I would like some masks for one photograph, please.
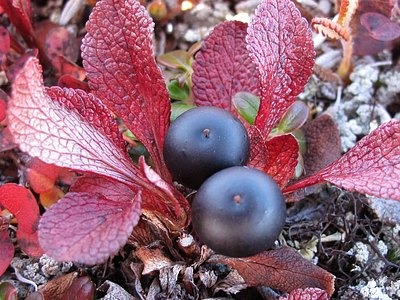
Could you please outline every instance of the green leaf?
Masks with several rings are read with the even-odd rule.
[[[191,68],[188,61],[188,54],[186,51],[182,50],[176,50],[158,56],[157,58],[157,62],[163,66],[173,69],[181,69],[185,71],[189,71]]]
[[[190,90],[187,84],[185,82],[182,87],[177,80],[173,80],[168,82],[167,87],[171,98],[177,100],[185,101],[189,99],[190,97]]]
[[[184,104],[185,103],[174,102],[176,103],[172,103],[171,108],[172,109],[170,119],[171,122],[175,121],[176,118],[186,111],[195,107],[197,107],[196,106]]]
[[[260,103],[260,98],[248,92],[240,92],[236,94],[232,97],[232,102],[239,115],[243,117],[249,124],[253,125],[259,109]]]
[[[299,145],[299,153],[303,155],[305,155],[306,151],[307,151],[307,147],[306,140],[304,132],[300,129],[295,129],[292,133],[292,134],[296,139]]]
[[[289,108],[280,121],[278,125],[278,131],[285,133],[290,133],[299,128],[307,121],[309,114],[310,110],[309,108],[304,102],[300,101],[295,101]]]

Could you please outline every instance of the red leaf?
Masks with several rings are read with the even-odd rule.
[[[72,34],[65,28],[61,26],[57,26],[47,32],[46,38],[44,46],[47,55],[51,60],[53,64],[57,69],[61,69],[60,63],[56,60],[58,60],[58,56],[62,56],[75,63],[79,56],[79,45],[78,41],[73,34]]]
[[[189,203],[184,196],[173,188],[170,184],[166,182],[152,169],[145,162],[144,157],[140,157],[139,162],[140,167],[143,173],[153,188],[143,191],[142,202],[142,208],[149,211],[154,214],[155,214],[163,221],[169,221],[164,223],[170,228],[175,230],[180,227],[184,227],[189,223],[190,209],[191,209]]]
[[[265,143],[267,151],[267,159],[264,171],[274,179],[281,188],[285,186],[293,176],[298,161],[299,149],[298,142],[293,136],[289,134],[275,137]]]
[[[58,76],[62,76],[62,74],[69,75],[70,75],[81,81],[85,79],[86,77],[86,73],[84,69],[63,56],[58,56],[57,59],[57,63],[60,67]],[[88,92],[90,91],[87,83],[85,82],[84,81],[85,87],[86,88],[80,88]]]
[[[1,130],[0,131],[0,152],[1,152],[13,149],[19,146],[15,144],[14,141],[13,137],[8,127],[6,127]]]
[[[73,261],[86,264],[95,264],[104,262],[109,256],[115,254],[126,242],[134,227],[139,219],[140,213],[141,193],[135,193],[124,184],[101,177],[85,177],[77,181],[72,189],[73,191],[86,189],[86,192],[71,192],[50,208],[42,217],[39,224],[39,241],[46,253],[55,259],[61,261]]]
[[[250,59],[246,46],[245,36],[246,37],[247,24],[236,21],[227,21],[215,27],[208,37],[202,43],[201,50],[197,53],[193,66],[193,93],[195,97],[196,105],[216,106],[230,111],[234,111],[231,99],[236,93],[244,91],[259,95],[258,86],[259,82],[255,66]]]
[[[400,37],[400,26],[397,22],[392,22],[389,18],[379,13],[372,12],[368,12],[361,15],[360,20],[361,25],[365,27],[369,33],[371,37],[379,41],[385,41],[383,42],[391,41]]]
[[[261,1],[248,27],[247,43],[250,54],[259,71],[261,88],[261,100],[259,112],[254,123],[266,137],[274,126],[303,89],[313,71],[315,53],[313,48],[312,33],[307,24],[306,20],[302,18],[300,13],[291,0],[273,0],[269,1]]]
[[[7,209],[11,213],[14,215],[18,222],[17,239],[21,247],[27,254],[38,258],[43,252],[38,243],[37,236],[37,230],[40,214],[38,205],[35,198],[29,190],[23,187],[13,183],[7,183],[0,187],[0,205]]]
[[[2,231],[0,227],[0,254],[1,252],[0,259],[0,277],[5,272],[14,256],[14,246],[9,236],[7,229],[3,230]]]
[[[29,49],[20,57],[12,65],[8,67],[7,71],[7,75],[8,79],[12,82],[14,81],[17,74],[19,74],[24,67],[26,62],[32,57],[37,57],[39,52],[38,53],[38,49]]]
[[[43,162],[37,158],[32,158],[27,164],[26,176],[31,188],[34,192],[39,193],[45,192],[53,188],[61,168],[51,164],[47,164]]]
[[[1,26],[0,27],[0,69],[2,69],[2,68],[5,63],[7,58],[6,56],[10,48],[10,36],[8,31],[5,27]],[[0,119],[1,121],[1,116]]]
[[[90,89],[87,83],[79,80],[75,77],[71,75],[67,74],[65,74],[60,77],[58,81],[58,86],[68,88],[79,89],[83,90],[88,93],[90,92]]]
[[[55,87],[47,89],[47,95],[44,89],[40,66],[36,58],[29,58],[24,68],[16,77],[13,85],[12,98],[9,103],[9,127],[15,140],[19,145],[22,151],[28,152],[32,157],[38,157],[45,162],[72,169],[91,172],[111,177],[131,185],[142,184],[146,185],[139,170],[133,165],[126,153],[124,141],[119,133],[117,124],[107,109],[96,97],[81,90],[62,89]]]
[[[329,300],[329,298],[327,292],[323,290],[316,288],[307,288],[303,289],[297,289],[291,292],[288,296],[289,297],[280,297],[279,300]]]
[[[37,228],[37,223],[39,219],[39,208],[37,204],[36,200],[32,194],[29,190],[23,187],[13,183],[8,183],[0,186],[0,204],[16,217],[18,224],[18,229],[30,233],[35,232]]]
[[[4,91],[0,89],[0,126],[5,119],[7,114],[6,112],[7,108],[8,96]]]
[[[371,12],[372,13],[378,13],[389,18],[391,17],[391,12],[396,10],[393,7],[394,1],[360,1],[357,11],[352,20],[351,25],[351,29],[354,41],[353,40],[354,48],[354,55],[358,55],[362,56],[375,54],[385,49],[389,49],[393,48],[395,44],[394,41],[387,41],[385,42],[376,40],[370,35],[370,31],[361,24],[361,19],[363,14]],[[369,21],[374,21],[373,19]]]
[[[164,137],[169,124],[170,108],[170,99],[164,81],[153,56],[152,37],[154,25],[145,8],[136,0],[104,0],[98,3],[91,14],[87,26],[87,34],[83,40],[82,51],[83,64],[87,73],[90,87],[95,95],[104,101],[111,110],[123,120],[125,124],[145,146],[149,152],[155,164],[157,171],[165,179],[169,180],[170,176],[163,161],[162,152]]]
[[[303,288],[314,287],[326,290],[329,295],[332,295],[334,291],[334,284],[335,276],[306,260],[291,248],[286,247],[280,249],[272,250],[263,252],[255,256],[244,258],[231,258],[220,255],[214,255],[207,262],[217,262],[229,265],[236,269],[243,278],[249,287],[263,285],[282,291],[289,292],[299,288]]]
[[[30,47],[35,46],[35,37],[33,31],[33,27],[31,22],[32,18],[31,0],[0,0],[0,5],[4,10],[7,14],[12,24],[16,27],[18,31],[23,37]]]
[[[254,126],[251,126],[247,128],[249,137],[250,139],[250,157],[249,161],[247,165],[250,167],[256,168],[262,171],[264,171],[265,165],[266,167],[267,157],[267,150],[265,144],[264,138],[263,138],[262,134],[258,128]]]
[[[30,256],[37,258],[38,258],[44,254],[44,252],[39,243],[37,227],[37,223],[36,226],[36,231],[31,233],[19,230],[17,232],[17,240],[18,244],[23,251]]]
[[[337,161],[331,164],[324,169],[312,176],[306,178],[285,189],[284,192],[290,192],[307,186],[326,181],[350,191],[355,191],[379,197],[400,200],[400,121],[393,120],[384,124],[367,136],[365,137]]]

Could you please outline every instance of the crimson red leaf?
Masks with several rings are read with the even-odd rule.
[[[254,126],[251,126],[247,128],[249,137],[250,139],[250,157],[249,161],[247,165],[251,167],[256,168],[263,171],[266,165],[267,157],[267,150],[265,144],[264,138],[263,138],[262,134],[258,128]]]
[[[157,171],[165,179],[169,180],[170,176],[163,161],[162,154],[163,141],[169,124],[170,108],[170,99],[164,81],[153,56],[152,37],[154,25],[145,8],[136,0],[105,0],[98,2],[91,15],[86,28],[88,32],[83,41],[82,50],[83,64],[87,73],[91,90],[98,97],[117,115],[123,120],[126,125],[145,146],[149,152],[155,164]]]
[[[274,126],[304,87],[313,71],[315,53],[313,49],[312,33],[307,24],[306,20],[302,18],[300,13],[291,0],[264,0],[259,5],[249,25],[247,38],[248,48],[252,59],[257,66],[260,74],[261,94],[260,108],[254,124],[267,136]]]
[[[70,75],[74,77],[78,80],[84,80],[86,77],[86,73],[84,69],[63,56],[59,56],[58,55],[57,60],[56,64],[60,66],[59,73],[56,75],[62,76],[62,74],[69,75]],[[89,88],[87,83],[86,82],[84,83],[86,88],[80,88],[89,92]]]
[[[298,182],[284,190],[284,192],[290,192],[307,186],[326,181],[350,191],[355,191],[379,197],[400,200],[400,121],[393,120],[384,124],[363,139],[337,161],[329,165],[324,169],[317,173]]]
[[[0,127],[3,121],[4,121],[6,117],[6,113],[7,107],[8,96],[4,91],[0,89]]]
[[[7,58],[6,56],[10,48],[10,36],[8,31],[5,27],[1,26],[0,27],[0,69],[2,68],[5,63]],[[1,121],[1,117],[0,119]]]
[[[117,124],[107,109],[96,97],[81,90],[62,89],[58,87],[54,87],[45,91],[41,74],[41,68],[36,58],[29,58],[25,66],[15,79],[12,92],[13,97],[9,102],[9,127],[15,140],[23,151],[27,152],[33,157],[38,157],[45,162],[68,168],[96,173],[114,178],[123,182],[133,185],[144,182],[139,170],[132,164],[125,150],[125,144],[119,133]]]
[[[0,5],[4,10],[7,14],[12,24],[16,27],[18,31],[23,37],[29,46],[35,46],[35,39],[33,31],[33,27],[31,22],[32,18],[31,0],[0,0]]]
[[[0,254],[1,252],[0,259],[0,277],[5,272],[14,256],[14,246],[9,236],[7,229],[3,230],[0,227]],[[0,219],[0,223],[1,225],[1,221]]]
[[[323,290],[316,288],[306,288],[304,289],[297,289],[291,292],[288,296],[289,297],[280,297],[280,299],[278,300],[329,300],[329,298],[327,292]]]
[[[55,259],[61,261],[74,261],[86,264],[102,263],[111,255],[115,254],[126,242],[134,227],[138,222],[140,214],[141,193],[135,193],[122,183],[99,177],[88,177],[75,184],[74,190],[82,190],[84,186],[87,192],[71,192],[50,208],[42,217],[39,224],[39,241],[46,253]]]
[[[87,83],[79,80],[75,77],[71,75],[67,74],[65,74],[60,77],[58,81],[58,85],[61,87],[71,88],[84,90],[85,91],[88,93],[90,92],[90,89]]]
[[[272,177],[276,181],[278,185],[282,188],[286,185],[293,176],[298,161],[299,149],[298,142],[293,136],[289,134],[275,137],[265,143],[267,151],[267,159],[264,171]]]
[[[334,291],[334,284],[335,276],[306,260],[299,254],[291,248],[286,247],[280,249],[272,250],[263,252],[255,256],[244,258],[231,258],[220,255],[214,255],[207,262],[217,262],[226,264],[236,269],[243,278],[249,287],[263,285],[282,291],[290,292],[296,289],[301,288],[315,287],[326,290],[330,296]]]
[[[39,245],[37,238],[37,228],[40,216],[38,204],[32,193],[28,189],[13,183],[7,183],[0,187],[0,205],[7,209],[11,213],[14,215],[18,222],[17,239],[20,246],[27,254],[38,258],[43,252]]]
[[[375,39],[379,41],[385,41],[383,42],[391,41],[400,37],[400,26],[397,22],[392,22],[389,18],[379,13],[372,12],[368,12],[363,14],[360,18],[361,25],[365,27],[371,36]]]
[[[30,233],[35,232],[37,228],[37,223],[39,219],[39,208],[37,204],[36,200],[31,192],[27,189],[19,185],[12,183],[8,183],[0,186],[0,204],[16,217],[18,224],[18,229]]]
[[[193,65],[193,92],[196,104],[201,105],[216,106],[230,111],[234,111],[232,104],[232,97],[237,93],[243,91],[257,95],[259,94],[258,87],[259,82],[257,73],[246,48],[245,35],[246,37],[247,24],[237,21],[227,21],[215,27],[208,37],[202,43],[201,49],[196,55]]]

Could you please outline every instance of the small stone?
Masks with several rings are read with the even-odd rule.
[[[400,224],[400,213],[399,215],[400,207],[400,202],[398,201],[393,200],[370,197],[367,201],[372,209],[380,220],[384,223],[389,225],[393,225]]]

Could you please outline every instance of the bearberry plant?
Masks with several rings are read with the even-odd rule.
[[[152,36],[154,23],[137,0],[102,0],[97,3],[86,26],[87,33],[82,42],[82,57],[91,92],[74,88],[44,87],[41,67],[36,57],[27,57],[23,67],[14,79],[11,97],[8,102],[8,127],[21,150],[47,163],[74,170],[80,175],[63,198],[49,208],[40,218],[38,227],[33,226],[29,232],[38,230],[37,246],[50,256],[60,261],[73,261],[90,265],[104,262],[124,245],[142,217],[163,228],[165,234],[173,239],[191,228],[190,212],[191,208],[187,199],[174,185],[163,156],[163,145],[170,123],[171,103],[165,82],[153,56]],[[382,125],[340,158],[311,175],[289,185],[298,164],[299,145],[294,135],[286,132],[276,133],[275,127],[303,89],[312,73],[315,55],[310,29],[291,0],[262,0],[249,24],[233,21],[228,21],[218,25],[204,41],[193,63],[192,89],[195,105],[200,106],[215,106],[237,114],[232,98],[239,92],[247,92],[259,97],[259,106],[253,124],[244,123],[250,138],[250,158],[247,165],[268,174],[286,195],[314,184],[328,182],[345,189],[382,197],[400,200],[400,121],[392,121]],[[262,252],[254,256],[239,259],[218,255],[211,256],[208,261],[228,264],[237,270],[249,286],[265,285],[288,292],[301,288],[315,287],[326,290],[324,296],[333,294],[334,276],[304,260],[294,250],[284,247]],[[117,121],[114,116],[118,117],[150,153],[148,161],[142,156],[136,165],[127,154],[127,146],[120,133]],[[18,221],[20,227],[25,227],[23,222]]]

